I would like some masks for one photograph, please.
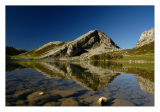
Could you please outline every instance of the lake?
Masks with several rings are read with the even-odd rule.
[[[74,61],[70,62],[66,61],[25,61],[27,62],[20,61],[16,61],[8,62],[7,60],[6,67],[6,106],[99,106],[98,99],[104,97],[108,98],[106,106],[154,106],[154,63],[139,63],[141,64],[134,63],[122,63],[93,61],[91,62],[84,61],[78,62]]]

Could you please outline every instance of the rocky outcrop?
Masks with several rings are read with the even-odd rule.
[[[105,52],[112,49],[113,50],[117,50],[119,47],[116,45],[115,44],[112,39],[103,33],[98,30],[93,30],[85,34],[73,41],[68,45],[68,49],[67,52],[68,56],[72,56],[81,55],[83,53],[87,52],[87,53],[95,51],[93,52],[97,53],[98,51],[102,51]]]
[[[141,36],[136,45],[135,48],[139,48],[139,47],[152,43],[150,42],[154,42],[154,28],[151,29],[147,31],[144,31],[141,35]]]

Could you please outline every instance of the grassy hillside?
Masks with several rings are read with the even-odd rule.
[[[127,54],[130,55],[144,55],[145,53],[145,55],[149,54],[147,55],[154,54],[154,42],[151,42],[151,43],[140,47],[126,50],[123,51],[127,51]]]
[[[51,50],[59,47],[65,44],[67,42],[62,42],[58,44],[54,44],[54,43],[49,45],[45,47],[43,47],[40,49],[39,50],[40,47],[33,50],[19,55],[13,56],[11,57],[16,58],[33,58],[38,57],[46,53]]]
[[[140,60],[149,61],[154,61],[154,42],[151,42],[151,43],[138,48],[129,49],[125,49],[120,51],[116,51],[112,52],[99,54],[91,56],[90,59],[93,60],[116,60],[127,61],[131,60],[129,61],[136,61]]]

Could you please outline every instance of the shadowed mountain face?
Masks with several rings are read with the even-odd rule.
[[[98,30],[93,30],[77,38],[76,40],[68,42],[59,42],[61,41],[51,42],[46,44],[41,47],[38,48],[28,52],[22,55],[17,56],[23,58],[34,58],[38,59],[47,58],[57,58],[72,57],[79,56],[82,58],[86,58],[92,55],[105,52],[118,50],[119,48],[113,41],[112,39],[103,33]]]
[[[14,48],[9,46],[7,46],[6,49],[6,55],[8,56],[12,56],[16,55],[27,52],[27,50]]]
[[[141,65],[139,66],[135,65],[115,63],[107,62],[101,62],[97,61],[89,62],[90,63],[86,62],[81,61],[81,62],[35,62],[21,62],[17,63],[16,61],[16,65],[18,65],[21,67],[26,67],[31,68],[36,71],[41,73],[46,76],[50,78],[67,79],[71,79],[82,86],[90,90],[98,91],[106,87],[121,73],[129,73],[134,74],[134,75],[139,83],[140,86],[142,90],[149,93],[153,95],[154,93],[154,69],[152,65],[147,66],[139,64]]]
[[[14,48],[15,47],[6,46],[6,59],[8,60],[12,58],[10,56],[18,55],[23,53],[27,52],[27,50]]]

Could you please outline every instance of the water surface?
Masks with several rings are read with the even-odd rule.
[[[107,106],[154,106],[154,69],[153,64],[132,64],[124,63],[98,62],[8,62],[6,65],[6,105],[9,106],[98,106],[98,99],[103,96],[108,98]]]

